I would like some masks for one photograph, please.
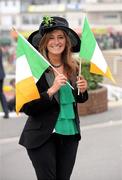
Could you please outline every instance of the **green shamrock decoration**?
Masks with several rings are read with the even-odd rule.
[[[48,26],[46,27],[52,26],[54,21],[53,18],[48,16],[44,16],[43,18],[43,22],[44,26]]]

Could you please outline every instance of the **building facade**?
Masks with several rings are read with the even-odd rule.
[[[43,16],[45,15],[54,16],[62,16],[66,18],[69,22],[70,26],[71,27],[78,32],[79,35],[81,30],[82,25],[82,21],[84,12],[86,13],[89,20],[91,27],[97,32],[104,31],[108,30],[122,31],[122,0],[1,0],[0,3],[0,35],[9,32],[13,25],[17,30],[22,32],[27,37],[29,33],[37,29],[38,28]]]

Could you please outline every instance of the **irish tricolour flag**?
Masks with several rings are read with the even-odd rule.
[[[109,68],[101,51],[99,47],[91,30],[87,19],[85,16],[83,26],[81,39],[80,56],[82,58],[88,62],[90,62],[90,72],[93,73],[102,75],[110,79],[114,82],[115,82],[113,78]]]
[[[18,113],[24,104],[33,100],[36,99],[40,98],[40,95],[36,86],[36,84],[39,79],[44,72],[49,66],[50,65],[46,59],[27,41],[22,35],[18,33],[18,39],[16,57],[17,55],[16,66],[16,112]]]

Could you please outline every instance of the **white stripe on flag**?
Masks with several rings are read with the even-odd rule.
[[[92,57],[91,62],[94,64],[105,73],[106,73],[107,68],[107,64],[104,57],[103,56],[103,55],[97,43],[96,42],[96,46]]]
[[[30,69],[25,55],[21,55],[23,56],[18,57],[16,61],[16,72],[17,70],[16,77],[16,83],[27,78],[32,76],[31,70]],[[21,71],[17,71],[20,70],[21,69]]]

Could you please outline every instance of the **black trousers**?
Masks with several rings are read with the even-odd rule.
[[[59,135],[54,133],[48,141],[40,147],[35,149],[28,149],[27,151],[30,158],[34,167],[37,177],[38,180],[69,180],[73,169],[76,157],[78,145],[78,141],[76,137],[77,136],[70,135],[72,136],[67,136]]]
[[[8,107],[6,98],[3,91],[3,80],[0,80],[0,99],[3,110],[6,115],[8,115]]]

